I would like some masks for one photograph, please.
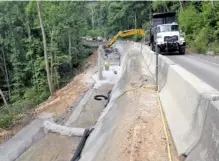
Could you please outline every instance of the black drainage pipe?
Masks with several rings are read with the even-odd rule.
[[[94,128],[90,129],[85,129],[84,133],[81,140],[80,141],[79,145],[78,145],[73,157],[72,158],[70,161],[78,161],[80,159],[81,153],[88,137],[92,131],[93,129]]]
[[[111,95],[111,91],[113,90],[110,90],[107,95],[108,99],[107,100],[107,104],[106,102],[105,107],[107,106],[110,100]]]
[[[103,97],[106,101],[108,98],[108,97],[104,95],[97,95],[93,97],[95,98],[94,99],[99,101],[102,100]]]
[[[108,96],[102,95],[96,95],[95,94],[94,99],[100,101],[103,99],[107,100],[107,104],[106,102],[105,107],[107,106],[110,100],[111,91],[113,90],[110,90],[107,95]]]

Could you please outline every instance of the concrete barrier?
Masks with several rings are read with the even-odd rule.
[[[198,143],[191,153],[192,154],[189,154],[186,160],[189,161],[195,161],[193,160],[200,161],[219,161],[218,152],[219,154],[219,101],[214,101],[209,104],[209,107],[206,112],[206,120],[205,120],[201,138],[200,139]]]
[[[159,87],[159,91],[163,88],[166,83],[168,71],[170,66],[172,65],[176,65],[175,64],[173,61],[166,57],[161,55],[159,55],[158,62],[159,63],[158,70],[158,79]]]
[[[0,161],[13,161],[15,160],[26,150],[34,143],[38,140],[45,135],[44,128],[43,124],[45,120],[52,120],[52,114],[48,113],[44,113],[24,128],[18,133],[9,140],[4,143],[0,145]]]
[[[197,160],[198,161],[217,161],[219,157],[219,153],[218,149],[219,143],[219,130],[218,115],[219,103],[214,101],[219,100],[219,92],[192,74],[175,63],[165,56],[159,55],[159,78],[160,96],[162,104],[167,120],[175,145],[179,156],[184,155],[188,156],[186,160],[191,161]],[[143,46],[143,54],[147,64],[154,75],[155,59],[155,53],[148,48],[150,47]]]
[[[210,101],[219,99],[219,93],[211,87],[178,65],[169,66],[166,82],[164,86],[160,92],[160,96],[162,104],[171,132],[173,138],[176,146],[177,151],[179,155],[185,154],[188,155],[201,137],[203,125],[205,120],[206,115],[206,111],[209,106]]]

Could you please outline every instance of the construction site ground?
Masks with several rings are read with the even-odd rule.
[[[117,43],[116,47],[117,47],[123,57],[123,62],[121,68],[121,75],[118,81],[113,88],[112,99],[107,107],[109,109],[105,111],[105,115],[100,119],[95,127],[97,130],[92,132],[89,138],[82,154],[81,161],[89,160],[90,161],[134,161],[166,161],[171,160],[169,156],[175,161],[179,161],[170,136],[168,132],[168,128],[164,119],[164,124],[163,123],[160,111],[158,95],[154,87],[154,82],[152,76],[144,62],[144,59],[140,51]],[[168,141],[164,132],[164,126],[165,126],[170,139]],[[170,151],[167,150],[167,145],[169,145]]]
[[[112,60],[111,64],[116,64],[117,66],[108,71],[103,71],[103,75],[105,79],[112,82],[94,82],[94,75],[97,75],[96,54],[91,55],[89,68],[84,72],[75,77],[67,86],[56,92],[54,96],[43,103],[37,109],[34,113],[49,112],[54,113],[57,119],[56,123],[71,127],[90,128],[97,128],[101,131],[93,131],[89,137],[81,156],[81,161],[167,161],[171,161],[169,158],[170,155],[173,161],[178,161],[178,159],[166,122],[162,120],[161,111],[160,111],[158,95],[154,87],[154,82],[152,76],[147,67],[144,63],[144,59],[140,50],[136,50],[128,47],[123,44],[117,43],[117,47],[119,52],[125,59],[121,65],[121,71],[115,71],[121,58],[112,59],[112,55],[108,57]],[[71,136],[63,136],[59,134],[50,132],[35,143],[20,156],[16,161],[70,161],[80,141],[81,137]],[[95,95],[106,95],[111,91],[114,99],[110,101],[107,107],[105,108],[107,100],[98,101],[94,99]],[[169,143],[164,132],[165,126],[169,137]],[[122,94],[117,95],[117,90],[121,92],[123,90]],[[168,152],[167,144],[171,148]],[[98,151],[97,146],[102,145]],[[117,80],[115,84],[113,83],[114,79]],[[106,140],[102,140],[103,135]],[[101,124],[100,129],[98,126]],[[124,56],[126,54],[129,56]]]
[[[17,161],[50,161],[70,161],[78,145],[81,138],[82,137],[68,136],[62,136],[58,134],[52,133],[48,133],[47,135],[34,144],[25,152],[21,155]],[[82,108],[82,110],[80,114],[69,126],[74,127],[91,128],[96,122],[106,102],[93,99],[94,96],[98,94],[102,94],[106,95],[108,92],[112,87],[112,85],[107,85],[107,84],[97,89],[91,89],[90,92],[92,93],[88,99],[86,100],[87,102]]]

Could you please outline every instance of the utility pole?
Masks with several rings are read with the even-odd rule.
[[[158,53],[159,55],[158,51],[158,47],[157,46],[155,47],[156,51],[155,49],[156,55],[156,66],[155,70],[156,82],[156,90],[158,91],[159,90],[158,87],[158,82],[159,84],[158,79],[158,62],[159,64],[158,59]]]
[[[99,46],[98,51],[97,49],[98,55],[98,78],[99,80],[103,80],[103,76],[102,71],[103,70],[102,67],[103,62],[101,61],[103,61],[102,58],[102,53],[103,55],[102,51],[103,49],[104,51],[103,46]]]

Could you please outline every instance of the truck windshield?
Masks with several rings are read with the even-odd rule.
[[[174,31],[178,31],[179,29],[178,30],[178,25],[162,25],[164,26],[160,26],[160,32],[165,32]]]

